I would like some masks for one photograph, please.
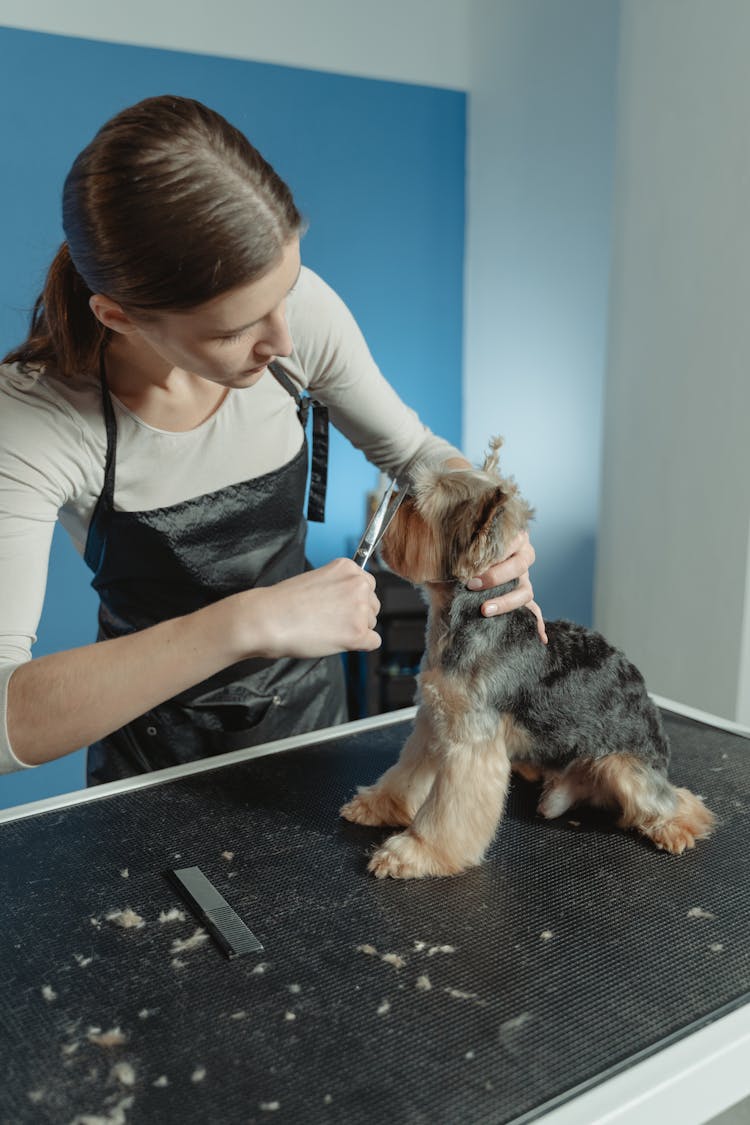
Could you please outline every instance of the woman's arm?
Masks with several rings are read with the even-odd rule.
[[[408,479],[411,468],[420,463],[459,469],[473,467],[456,448],[431,432],[384,379],[351,312],[337,294],[313,272],[305,268],[288,303],[289,324],[296,351],[284,364],[298,380],[329,406],[334,424],[378,467],[401,480]],[[534,601],[529,572],[536,556],[527,534],[516,539],[507,557],[478,579],[478,590],[518,578],[518,586],[513,592],[482,607],[485,615],[508,612],[525,605],[536,614],[541,641],[547,642],[541,611]]]
[[[332,423],[376,466],[393,477],[408,479],[412,467],[421,462],[437,466],[452,458],[462,458],[461,451],[429,430],[386,380],[374,360],[358,324],[341,298],[316,274],[305,267],[287,303],[287,316],[294,349],[292,356],[283,360],[283,365],[298,382],[328,407]]]
[[[373,651],[382,641],[374,630],[379,604],[374,592],[374,579],[350,560],[341,559],[273,586],[235,594],[196,612],[120,638],[37,658],[14,668],[8,686],[6,722],[9,745],[19,763],[32,765],[55,759],[103,737],[171,697],[232,664],[251,657],[318,657],[346,650]]]
[[[89,488],[98,460],[89,447],[80,420],[67,403],[36,379],[4,367],[0,376],[0,772],[57,758],[99,739],[167,699],[241,659],[252,657],[314,657],[349,649],[375,649],[381,640],[373,630],[379,606],[372,577],[346,559],[270,587],[244,591],[203,609],[132,635],[30,659],[45,595],[50,545],[59,510]],[[94,495],[102,485],[94,478]]]

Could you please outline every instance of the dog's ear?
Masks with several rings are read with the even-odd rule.
[[[497,540],[502,538],[501,525],[501,517],[504,511],[508,498],[508,494],[502,486],[498,485],[482,498],[476,512],[474,530],[472,536],[472,546],[484,556],[486,551],[497,546]]]
[[[458,578],[468,578],[483,573],[505,556],[509,545],[518,533],[525,530],[534,513],[521,496],[512,478],[505,478],[502,483],[487,490],[476,502],[470,521],[470,533],[467,547],[459,552],[460,558],[454,572]]]
[[[454,548],[453,573],[460,578],[468,578],[482,573],[502,556],[502,518],[507,498],[507,492],[499,485],[486,490],[469,506],[467,505],[463,520],[464,534],[454,539]]]

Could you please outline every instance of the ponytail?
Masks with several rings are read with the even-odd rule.
[[[62,375],[95,374],[98,369],[100,354],[108,333],[92,312],[89,303],[91,292],[73,264],[67,242],[63,242],[49,268],[43,291],[35,301],[27,340],[5,356],[3,363],[19,363],[23,365],[52,364]]]

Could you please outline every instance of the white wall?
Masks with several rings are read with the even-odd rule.
[[[538,512],[533,537],[537,552],[534,585],[545,614],[591,622],[594,555],[598,516],[602,404],[605,367],[619,2],[611,0],[475,0],[472,25],[464,387],[464,449],[477,459],[492,433],[502,433],[506,440],[504,464]]]
[[[139,45],[227,56],[362,76],[466,90],[469,84],[468,51],[471,4],[457,0],[286,0],[128,0],[124,3],[103,3],[99,0],[0,0],[0,24],[25,29]]]
[[[595,619],[604,632],[629,652],[655,692],[738,721],[750,722],[750,144],[750,76],[747,47],[750,42],[750,5],[744,0],[627,0],[623,7],[609,365],[606,404],[604,477]]]
[[[746,572],[744,586],[744,613],[742,617],[740,652],[740,657],[738,665],[736,716],[736,721],[750,728],[750,519],[748,525],[748,537],[746,551]]]

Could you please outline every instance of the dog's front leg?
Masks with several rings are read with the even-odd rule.
[[[387,770],[374,785],[359,788],[357,794],[340,809],[341,815],[352,822],[368,825],[409,825],[431,789],[435,775],[436,763],[430,748],[433,739],[429,716],[426,708],[420,708],[416,717],[414,730],[404,745],[398,762]]]
[[[429,794],[407,831],[389,837],[373,856],[368,868],[378,877],[414,878],[423,876],[454,874],[480,863],[493,837],[504,805],[509,782],[510,768],[500,717],[494,710],[479,706],[474,695],[461,684],[431,672],[429,682],[423,682],[424,707],[429,709],[435,738],[433,753],[438,759],[437,773]]]

